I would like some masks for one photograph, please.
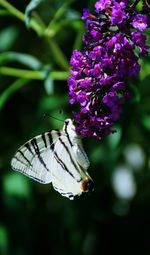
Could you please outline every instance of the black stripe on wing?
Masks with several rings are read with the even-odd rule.
[[[62,168],[66,171],[78,182],[79,182],[83,179],[81,178],[78,180],[76,180],[75,176],[70,172],[66,165],[59,157],[56,151],[55,150],[55,143],[53,142],[53,138],[51,132],[50,132],[47,134],[49,139],[50,147],[54,154],[54,156],[58,164],[60,164]],[[64,146],[64,144],[61,138],[61,132],[60,134],[59,130],[55,130],[59,140],[62,145]],[[68,153],[67,149],[66,151],[69,155],[70,156],[71,156],[70,153]],[[74,162],[73,165],[75,164]],[[76,165],[75,168],[76,170]],[[66,148],[66,145],[65,146]],[[73,162],[73,159],[72,160]]]
[[[54,144],[51,132],[47,133],[49,140],[50,147],[53,152],[54,150]]]
[[[40,162],[44,167],[48,172],[49,170],[46,165],[41,155],[40,156],[40,151],[38,146],[36,138],[33,138],[31,141],[32,147],[33,145],[34,150],[37,155]]]
[[[67,127],[69,123],[68,121],[65,121],[65,129],[64,129],[69,142],[69,143],[72,148],[73,145],[71,141],[70,137],[68,133]]]
[[[62,168],[66,171],[75,179],[74,175],[70,172],[65,163],[60,159],[55,151],[54,152],[54,156],[57,162],[60,164]],[[79,181],[80,183],[80,180]]]
[[[73,164],[76,170],[80,173],[79,167],[78,166],[74,161],[68,148],[64,142],[62,140],[60,136],[61,136],[60,133],[59,129],[57,132],[57,133],[59,137],[59,140],[64,147],[69,156],[70,159],[72,164]]]
[[[46,148],[47,148],[47,144],[45,134],[44,132],[41,136],[42,139],[44,143],[45,147]]]
[[[14,159],[15,159],[23,165],[25,165],[27,167],[29,166],[24,163],[26,162],[23,161],[15,155],[13,158]],[[11,160],[11,166],[15,171],[14,162],[13,164]]]
[[[33,155],[34,155],[34,154],[31,149],[31,147],[29,143],[29,142],[25,143],[24,145],[29,152]]]
[[[21,154],[21,156],[25,159],[23,160],[27,160],[26,161],[32,168],[32,164],[31,163],[21,150],[19,150],[16,152]],[[25,163],[21,162],[21,160],[16,157],[17,160],[24,164]]]

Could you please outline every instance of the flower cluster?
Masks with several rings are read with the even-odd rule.
[[[75,49],[70,61],[71,69],[71,76],[68,80],[70,103],[72,104],[78,102],[81,108],[80,113],[73,112],[76,124],[76,130],[82,135],[90,137],[94,136],[101,140],[102,135],[107,135],[112,132],[116,132],[110,128],[118,118],[119,120],[122,109],[122,105],[129,94],[126,85],[129,80],[133,82],[133,76],[139,75],[140,67],[138,60],[143,56],[147,56],[147,50],[149,47],[145,45],[145,42],[147,37],[140,33],[150,26],[148,17],[142,14],[138,14],[135,10],[135,6],[129,6],[128,0],[100,0],[95,3],[95,15],[90,14],[88,9],[84,9],[82,19],[87,19],[86,24],[87,31],[84,35],[83,38],[85,45],[83,53]]]

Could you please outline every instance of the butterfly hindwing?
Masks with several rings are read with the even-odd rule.
[[[74,152],[71,147],[71,146],[68,141],[66,134],[58,137],[60,138],[58,140],[55,144],[55,149],[53,161],[52,166],[53,164],[52,179],[52,183],[54,188],[64,196],[70,197],[78,194],[82,192],[80,188],[82,181],[83,178],[84,180],[85,173],[82,177],[82,172],[80,167],[76,159]]]

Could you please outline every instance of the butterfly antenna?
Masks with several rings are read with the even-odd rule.
[[[64,116],[64,113],[62,107],[59,111],[59,114],[63,116]]]
[[[64,122],[64,120],[57,118],[49,114],[43,114],[43,116],[44,118],[49,117],[55,119],[59,121]]]

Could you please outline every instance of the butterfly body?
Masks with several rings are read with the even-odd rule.
[[[93,184],[92,180],[87,171],[87,169],[89,166],[89,162],[86,154],[82,146],[81,140],[79,136],[75,130],[75,127],[71,119],[66,119],[62,130],[52,130],[51,132],[47,132],[33,138],[19,148],[12,159],[11,165],[14,170],[18,171],[35,180],[42,183],[52,183],[54,189],[58,191],[62,195],[67,197],[72,200],[74,196],[79,195],[83,192],[85,192],[93,189]]]

